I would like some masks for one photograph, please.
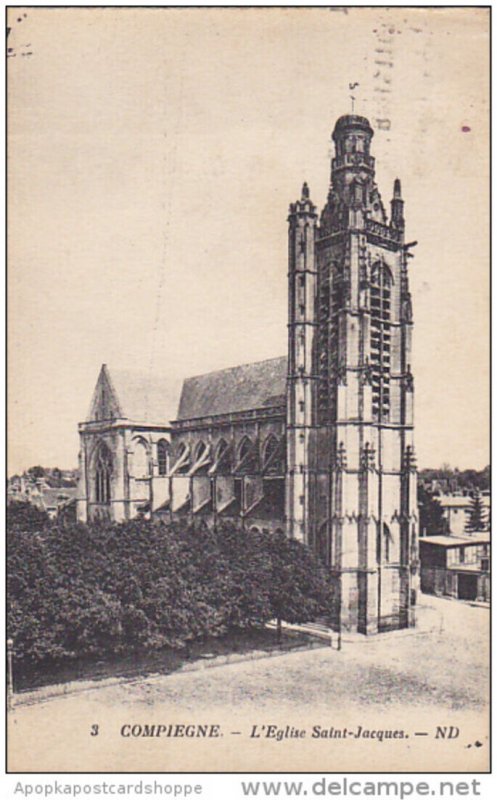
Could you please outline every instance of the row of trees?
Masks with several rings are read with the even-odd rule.
[[[8,531],[8,635],[15,640],[16,657],[22,664],[46,665],[77,659],[89,659],[127,652],[183,647],[189,642],[243,628],[261,625],[272,619],[301,622],[329,612],[333,603],[333,591],[326,571],[305,546],[284,536],[240,531],[227,526],[214,530],[139,520],[120,525],[110,523],[89,526],[78,524],[60,526],[34,519],[32,528],[19,509],[10,509]]]
[[[476,489],[483,491],[490,489],[491,477],[490,466],[486,466],[483,470],[478,470],[472,469],[460,470],[457,468],[452,468],[449,464],[445,464],[438,468],[427,468],[419,470],[418,475],[419,484],[428,483],[440,483],[441,490],[458,492],[467,491],[472,491]]]
[[[22,477],[32,481],[43,479],[50,486],[54,488],[72,487],[76,486],[77,482],[78,473],[77,469],[69,470],[62,470],[57,467],[51,468],[42,467],[41,465],[36,465],[24,471],[22,475],[16,474],[11,476],[9,480],[13,481]]]

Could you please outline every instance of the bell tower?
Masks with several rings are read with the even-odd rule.
[[[395,180],[389,220],[375,181],[375,161],[370,152],[374,131],[366,118],[355,114],[339,117],[331,137],[335,147],[328,198],[318,224],[307,192],[290,210],[288,433],[289,477],[287,491],[287,511],[290,533],[315,546],[335,578],[337,602],[335,613],[339,626],[369,633],[413,625],[417,583],[417,524],[416,471],[413,438],[413,381],[410,365],[412,317],[407,268],[410,246],[404,243],[404,207],[399,179]]]

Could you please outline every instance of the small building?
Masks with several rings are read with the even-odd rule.
[[[466,523],[470,514],[472,499],[470,495],[456,494],[447,494],[437,498],[443,510],[444,517],[447,521],[450,533],[456,536],[464,536],[469,534],[465,531]],[[486,493],[481,493],[481,499],[486,517],[488,520],[490,509],[490,496]]]
[[[42,493],[41,500],[39,507],[46,511],[49,517],[53,519],[59,516],[60,512],[70,504],[76,501],[77,487],[64,487],[62,488],[45,488]]]
[[[490,601],[490,538],[489,533],[483,532],[464,537],[443,535],[424,537],[419,539],[419,546],[421,570],[421,591],[440,596],[447,596],[463,600]]]

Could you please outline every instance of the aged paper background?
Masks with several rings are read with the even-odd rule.
[[[12,472],[40,462],[74,466],[77,452],[76,425],[84,417],[99,366],[103,361],[162,370],[176,377],[286,352],[286,211],[305,178],[319,207],[325,200],[329,170],[329,137],[336,118],[350,110],[348,83],[358,81],[356,112],[369,117],[377,131],[373,143],[379,188],[387,202],[394,177],[402,177],[409,238],[420,240],[410,278],[415,314],[416,435],[419,466],[437,466],[443,461],[480,468],[488,462],[488,221],[488,80],[489,12],[478,8],[359,9],[10,9],[12,57],[9,61],[9,447]],[[465,742],[422,740],[345,747],[338,741],[242,742],[238,737],[215,740],[123,740],[118,731],[124,722],[215,722],[227,727],[268,723],[418,729],[433,724],[429,701],[403,707],[344,709],[337,698],[323,696],[317,706],[255,707],[247,687],[248,703],[233,707],[227,694],[215,708],[147,705],[130,719],[126,707],[96,707],[91,693],[68,697],[56,712],[48,701],[30,709],[29,726],[10,716],[9,769],[33,771],[186,771],[251,770],[474,771],[488,768],[488,748],[467,748],[470,740],[488,740],[488,708],[476,712],[450,708],[437,724],[461,727]],[[388,84],[379,61],[385,45],[393,50]],[[88,733],[97,713],[105,734],[92,740]],[[389,119],[390,130],[377,130],[377,121]]]

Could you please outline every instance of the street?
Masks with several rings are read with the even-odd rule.
[[[110,686],[95,687],[33,705],[16,707],[8,739],[12,762],[53,763],[57,770],[68,764],[80,763],[82,771],[88,759],[100,769],[143,769],[149,762],[152,769],[224,769],[263,767],[269,752],[273,753],[271,764],[290,770],[307,766],[312,726],[338,729],[403,730],[409,741],[380,744],[366,741],[367,749],[333,739],[333,754],[339,746],[340,770],[350,763],[357,769],[374,752],[374,760],[361,768],[369,770],[393,764],[394,752],[400,757],[415,735],[416,750],[410,753],[410,770],[418,757],[431,760],[435,726],[458,727],[457,743],[437,742],[437,760],[430,768],[435,771],[463,747],[465,759],[487,758],[489,647],[489,609],[421,594],[418,629],[389,633],[369,638],[345,636],[341,652],[329,647],[166,676],[152,676]],[[169,739],[165,742],[121,737],[121,726],[142,723],[220,723],[231,744],[227,755],[227,742]],[[306,743],[249,740],[253,725],[297,725],[306,730]],[[450,768],[470,771],[466,763],[456,760]],[[98,735],[91,737],[91,725],[98,725]],[[217,762],[222,755],[223,768]]]

